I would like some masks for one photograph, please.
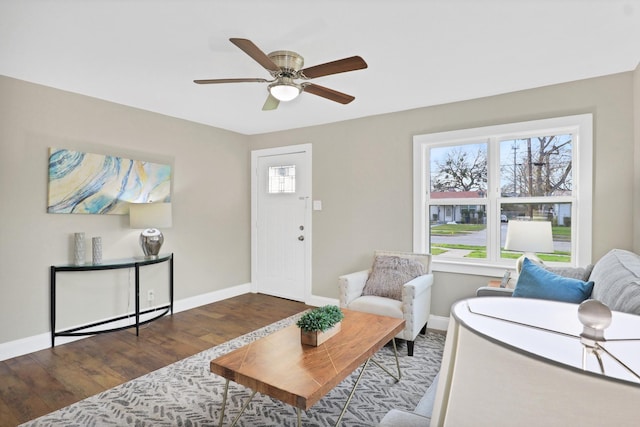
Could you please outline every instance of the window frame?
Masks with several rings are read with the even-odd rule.
[[[455,145],[486,141],[488,161],[488,187],[487,196],[483,199],[454,199],[456,204],[486,204],[487,226],[487,258],[458,260],[433,258],[432,263],[434,271],[495,276],[502,276],[506,268],[515,269],[515,260],[495,258],[494,253],[499,253],[500,231],[500,219],[498,212],[501,202],[525,203],[551,200],[572,203],[572,240],[571,244],[572,266],[583,266],[591,263],[592,253],[593,130],[593,122],[592,113],[568,116],[418,135],[413,136],[413,248],[415,252],[429,252],[427,227],[429,223],[428,219],[429,167],[428,148],[435,146]],[[507,198],[501,197],[500,186],[500,159],[497,152],[500,141],[511,138],[523,138],[544,134],[570,133],[576,136],[572,146],[572,165],[573,183],[572,196],[530,197]]]

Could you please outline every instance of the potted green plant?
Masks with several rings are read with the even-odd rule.
[[[341,327],[341,320],[345,317],[340,308],[334,305],[326,305],[328,306],[319,307],[307,312],[298,320],[296,324],[301,330],[301,340],[302,344],[314,346],[318,346],[339,332]]]

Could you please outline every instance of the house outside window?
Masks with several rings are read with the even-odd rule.
[[[592,143],[592,118],[590,114],[414,136],[414,251],[433,253],[434,270],[493,275],[515,265],[515,260],[523,254],[503,249],[509,221],[550,221],[553,229],[554,253],[537,255],[546,263],[552,265],[587,265],[591,260]]]

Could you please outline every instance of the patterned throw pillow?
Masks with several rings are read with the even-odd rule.
[[[377,256],[374,261],[372,271],[365,285],[362,295],[372,295],[389,298],[402,301],[402,288],[404,284],[417,277],[427,273],[426,268],[421,262],[411,259],[394,256]]]

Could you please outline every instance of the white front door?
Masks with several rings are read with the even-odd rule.
[[[252,291],[304,302],[310,293],[311,221],[311,144],[271,149],[252,151]]]

